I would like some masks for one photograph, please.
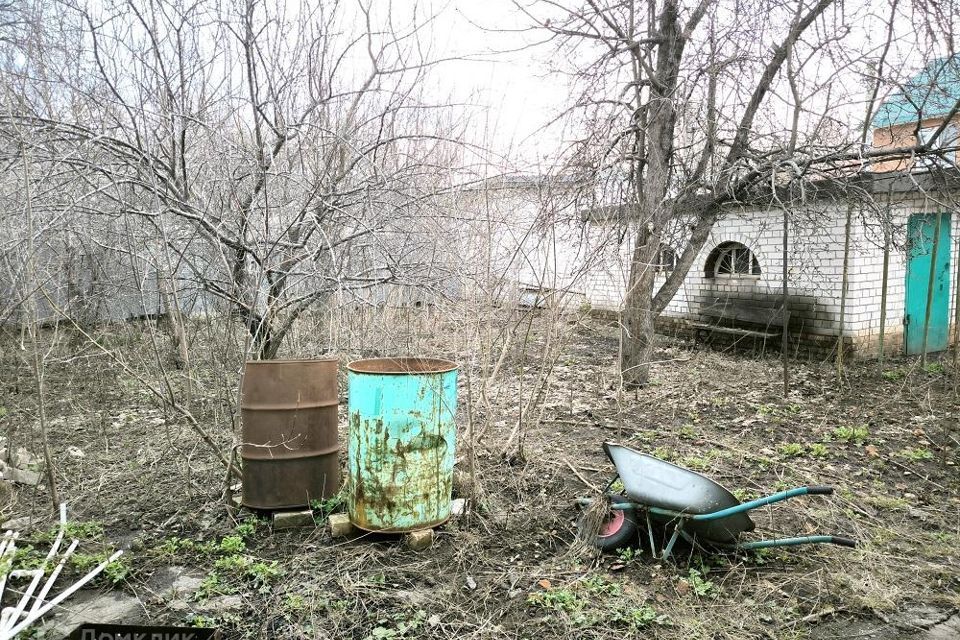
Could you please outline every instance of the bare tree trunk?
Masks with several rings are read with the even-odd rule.
[[[649,368],[655,346],[655,314],[651,306],[654,282],[653,260],[648,257],[650,240],[649,235],[640,231],[639,236],[647,235],[646,242],[641,244],[641,237],[637,239],[637,245],[634,249],[630,270],[630,281],[625,299],[621,322],[621,377],[623,386],[629,389],[643,387],[649,380]]]
[[[781,353],[783,373],[783,395],[785,399],[789,394],[789,365],[788,356],[789,344],[788,327],[789,321],[788,298],[788,248],[789,220],[787,208],[783,207],[782,257],[782,336]]]
[[[889,275],[890,243],[890,231],[887,219],[884,222],[884,248],[882,274],[881,293],[880,325],[878,358],[880,367],[883,368],[885,340],[885,330],[887,311],[887,302]]]
[[[59,508],[60,501],[54,466],[49,444],[48,428],[45,410],[45,358],[41,351],[40,340],[41,322],[37,300],[37,289],[41,288],[36,275],[36,261],[34,241],[35,231],[29,174],[29,157],[24,161],[25,181],[25,191],[28,244],[27,266],[29,287],[31,291],[29,299],[30,316],[28,320],[29,326],[28,332],[31,340],[31,361],[37,396],[37,403],[41,444],[48,485],[54,511]],[[13,442],[8,441],[8,458],[13,448]]]
[[[668,220],[670,211],[666,202],[671,170],[670,162],[673,156],[676,115],[672,93],[676,90],[683,45],[676,0],[666,0],[659,18],[659,36],[662,40],[657,50],[656,73],[657,82],[651,85],[651,99],[647,107],[646,149],[644,175],[635,179],[635,186],[641,203],[638,229],[630,267],[629,283],[622,313],[621,336],[622,344],[621,377],[625,388],[640,388],[649,381],[650,364],[655,346],[655,321],[657,314],[654,308],[655,267],[664,226]]]
[[[837,346],[836,367],[838,382],[842,379],[844,363],[844,347],[846,308],[849,280],[849,265],[850,243],[853,209],[852,201],[847,207],[844,237],[844,250],[842,270],[840,309]]]

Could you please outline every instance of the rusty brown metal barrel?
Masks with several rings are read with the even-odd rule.
[[[337,358],[328,359],[247,361],[241,390],[242,442],[241,446],[243,501],[244,506],[260,509],[278,509],[309,505],[312,500],[329,498],[337,493],[340,486],[338,426],[338,403]]]

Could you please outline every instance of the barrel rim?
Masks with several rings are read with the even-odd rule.
[[[438,358],[414,357],[397,357],[368,358],[351,361],[347,365],[347,369],[351,372],[361,374],[384,375],[421,375],[447,373],[452,371],[456,371],[459,367],[454,361]]]
[[[448,522],[452,517],[452,513],[449,513],[441,519],[416,524],[406,527],[381,527],[375,528],[368,525],[366,526],[358,524],[350,517],[351,524],[358,529],[371,533],[395,534],[404,533],[436,528]],[[348,517],[350,516],[348,511]]]
[[[276,359],[246,360],[245,363],[246,366],[268,364],[292,364],[315,363],[336,362],[340,361],[338,356],[328,356],[330,357],[310,358],[298,358]]]

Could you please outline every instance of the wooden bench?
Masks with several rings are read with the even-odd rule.
[[[732,299],[718,299],[713,303],[702,307],[699,312],[700,316],[706,318],[707,322],[694,322],[690,325],[698,330],[748,337],[761,338],[765,340],[781,336],[784,319],[782,301],[775,304],[765,303],[764,301]],[[788,300],[787,317],[788,324],[790,317]]]

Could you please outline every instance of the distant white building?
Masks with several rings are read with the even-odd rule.
[[[879,345],[884,283],[884,246],[889,241],[884,338],[885,352],[920,353],[942,351],[950,344],[956,301],[958,250],[956,203],[960,193],[960,175],[939,173],[907,174],[871,174],[858,181],[858,186],[872,196],[872,202],[855,202],[834,192],[825,192],[802,205],[791,206],[787,266],[789,329],[792,350],[820,355],[833,351],[839,337],[847,208],[852,207],[847,295],[842,324],[845,347],[860,355],[876,354]],[[709,240],[661,317],[661,330],[680,330],[727,341],[769,341],[767,349],[779,349],[782,322],[783,210],[773,206],[732,206],[714,226]],[[627,232],[619,245],[609,242],[611,222],[588,217],[589,237],[607,246],[603,264],[591,270],[584,287],[586,299],[594,308],[616,311],[622,309],[634,235]],[[681,246],[665,246],[656,285],[662,285]],[[933,240],[939,227],[939,240]]]

